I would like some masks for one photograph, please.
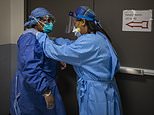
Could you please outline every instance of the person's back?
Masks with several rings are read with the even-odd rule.
[[[111,75],[107,73],[111,70],[109,70],[111,66],[111,59],[112,57],[109,51],[109,47],[107,43],[107,38],[103,37],[101,33],[99,32],[96,33],[98,34],[87,34],[83,35],[79,38],[78,38],[77,42],[81,42],[83,47],[82,46],[81,53],[84,47],[84,50],[87,50],[83,57],[80,54],[80,57],[82,61],[80,65],[81,69],[82,67],[84,71],[85,70],[90,73],[94,77],[91,79],[103,79],[101,78],[102,76],[106,77],[108,78],[103,78],[104,79],[108,80],[113,78],[109,78],[107,77],[111,76]],[[104,72],[99,71],[104,69],[105,68],[107,69],[103,71]],[[81,74],[83,75],[85,72]],[[86,56],[87,58],[84,57]],[[115,61],[117,61],[116,59]],[[87,74],[86,76],[88,76]]]

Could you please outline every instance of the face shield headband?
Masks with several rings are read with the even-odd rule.
[[[96,20],[89,17],[82,15],[79,14],[77,15],[73,12],[70,11],[69,14],[69,21],[66,27],[66,33],[71,33],[74,27],[74,23],[73,20],[76,19],[74,20],[79,20],[84,19],[90,21],[94,21]],[[88,12],[88,11],[89,10],[85,11]]]
[[[86,13],[90,11],[92,9],[88,9],[84,14],[84,15],[77,14],[79,15],[77,15],[73,12],[69,12],[69,22],[67,26],[66,27],[66,31],[64,32],[69,33],[71,33],[74,27],[74,21],[73,23],[74,19],[77,20],[85,19],[85,20],[94,22],[96,26],[97,26],[102,29],[103,29],[100,23],[100,21],[95,18],[93,18],[86,16]]]

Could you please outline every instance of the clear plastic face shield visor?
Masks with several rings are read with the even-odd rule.
[[[68,25],[67,23],[65,32],[67,33],[71,33],[74,27],[74,17],[70,16],[69,15]]]
[[[73,12],[69,12],[69,16],[68,23],[66,26],[66,28],[65,32],[67,33],[71,33],[75,25],[74,24],[74,20],[77,20],[75,17]]]

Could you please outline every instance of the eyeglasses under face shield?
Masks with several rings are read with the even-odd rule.
[[[49,22],[54,23],[55,23],[55,18],[53,17],[51,17],[47,15],[48,16],[40,17],[39,16],[40,21],[43,21],[45,23],[51,23]]]

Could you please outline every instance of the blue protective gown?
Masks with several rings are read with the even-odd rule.
[[[56,79],[57,61],[48,58],[44,55],[43,50],[39,43],[37,39],[36,40],[37,31],[33,29],[29,29],[24,32],[20,37],[17,44],[18,48],[18,61],[17,59],[18,64],[17,68],[16,75],[13,80],[12,85],[11,100],[10,109],[11,115],[65,115],[65,111],[63,103],[56,84],[55,79]],[[52,93],[55,99],[55,105],[53,109],[47,109],[44,97],[43,96],[44,91],[48,89],[51,90]]]
[[[56,60],[63,61],[66,63],[72,64],[77,74],[78,81],[77,84],[77,95],[79,106],[79,114],[82,115],[121,115],[121,107],[119,95],[118,91],[114,77],[115,74],[119,68],[119,62],[116,54],[110,43],[104,34],[98,32],[95,34],[85,34],[80,36],[77,40],[72,43],[64,42],[65,40],[61,38],[57,39],[57,41],[62,41],[63,45],[58,45],[53,42],[54,41],[49,40],[47,36],[44,34],[40,34],[39,41],[42,46],[45,53],[47,57],[52,58]]]

